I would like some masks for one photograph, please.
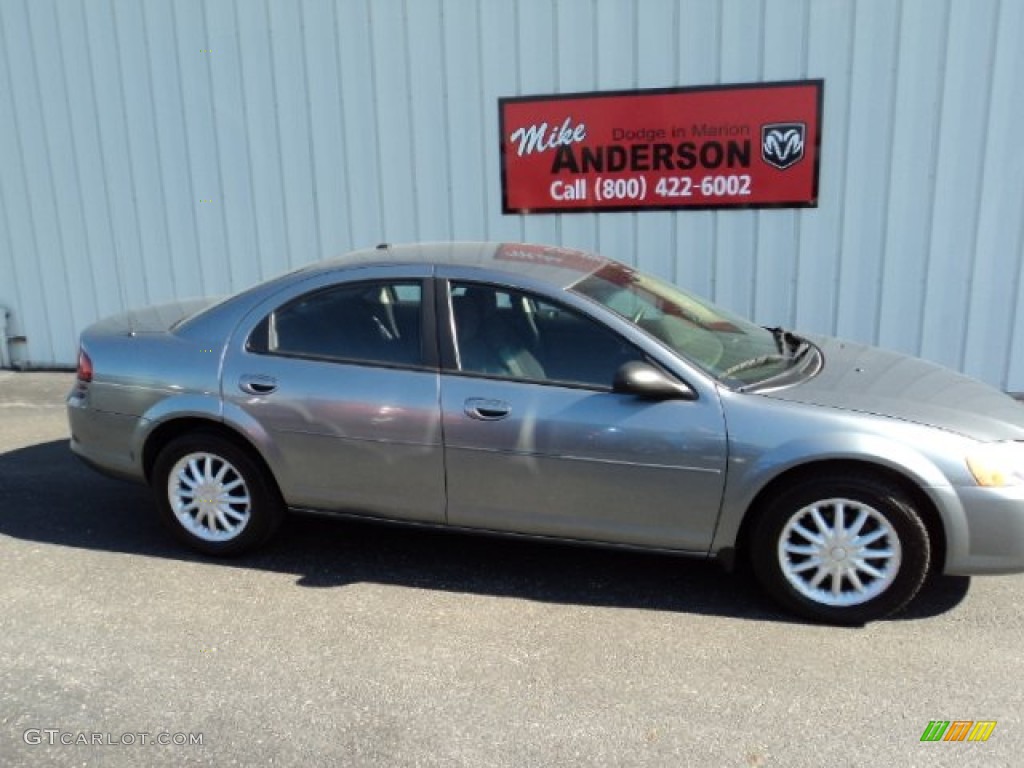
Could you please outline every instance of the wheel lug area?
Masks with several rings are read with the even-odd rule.
[[[197,489],[197,496],[199,500],[199,506],[204,511],[211,511],[216,506],[218,498],[218,490],[214,484],[210,483],[201,483]]]

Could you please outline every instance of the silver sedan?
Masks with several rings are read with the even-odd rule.
[[[226,299],[155,307],[102,320],[82,332],[76,385],[67,400],[72,451],[100,471],[150,483],[161,518],[183,542],[209,555],[233,555],[263,543],[291,509],[324,511],[414,524],[628,547],[750,563],[765,590],[791,611],[817,620],[854,625],[892,613],[911,601],[929,572],[977,574],[1024,571],[1024,408],[995,389],[924,361],[861,345],[760,327],[618,262],[579,251],[520,244],[442,244],[376,248],[306,267]]]

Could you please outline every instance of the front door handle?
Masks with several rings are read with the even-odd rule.
[[[266,395],[272,393],[279,387],[276,379],[270,376],[259,374],[245,374],[240,377],[238,385],[240,389],[250,394],[259,395]]]
[[[502,419],[508,416],[511,411],[511,407],[509,403],[499,400],[480,398],[470,398],[465,401],[465,411],[466,415],[477,420],[490,421],[494,421]]]

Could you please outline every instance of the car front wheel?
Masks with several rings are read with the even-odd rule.
[[[878,477],[853,473],[832,477],[823,477],[798,484],[776,495],[763,510],[753,532],[751,557],[756,576],[767,591],[789,610],[813,620],[846,625],[857,625],[892,614],[906,605],[920,589],[929,568],[930,550],[928,534],[912,501],[901,488]]]
[[[204,553],[214,555],[239,554],[263,542],[275,531],[283,516],[283,506],[275,489],[270,485],[257,464],[246,451],[216,434],[201,432],[179,437],[164,447],[157,458],[151,480],[161,519],[181,541]]]

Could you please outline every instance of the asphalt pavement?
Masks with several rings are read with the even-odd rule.
[[[265,550],[242,558],[218,562],[182,550],[158,524],[147,488],[98,476],[69,452],[63,402],[72,374],[0,372],[0,766],[282,765],[381,766],[744,766],[1018,766],[1023,753],[1024,576],[935,579],[905,615],[852,630],[804,624],[778,612],[745,576],[727,574],[711,562],[412,530],[308,516],[292,516]],[[997,722],[987,742],[922,742],[920,738],[931,720]]]

